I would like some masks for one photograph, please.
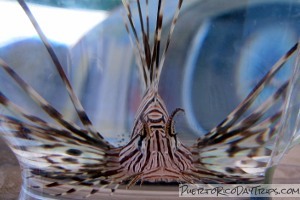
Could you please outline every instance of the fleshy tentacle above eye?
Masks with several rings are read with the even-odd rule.
[[[268,162],[268,159],[271,154],[272,150],[269,142],[274,139],[274,135],[278,132],[280,125],[280,120],[284,109],[287,91],[291,80],[289,80],[282,84],[267,100],[246,116],[245,115],[253,103],[266,86],[283,66],[288,59],[300,48],[298,42],[281,58],[277,62],[255,87],[246,98],[234,111],[230,113],[226,119],[201,138],[198,139],[196,144],[191,148],[194,156],[194,163],[196,168],[205,168],[214,172],[224,174],[227,181],[232,182],[237,181],[238,179],[246,181],[263,174]]]

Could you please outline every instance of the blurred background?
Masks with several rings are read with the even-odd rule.
[[[176,127],[182,140],[190,142],[207,132],[225,118],[247,95],[274,63],[298,41],[300,30],[300,0],[191,0],[185,1],[165,63],[160,84],[160,94],[166,102],[169,112],[178,107],[185,109],[185,114],[177,117]],[[135,62],[135,56],[123,24],[124,11],[119,0],[84,0],[80,1],[70,0],[30,0],[30,8],[44,32],[50,40],[88,114],[99,131],[114,145],[124,145],[129,139],[136,111],[144,91]],[[9,64],[44,97],[70,120],[77,121],[68,96],[52,63],[26,16],[16,2],[0,0],[0,57]],[[0,147],[0,196],[4,195],[8,199],[15,199],[21,182],[19,168],[13,155],[1,140]],[[33,114],[47,120],[51,121],[16,85],[4,72],[0,70],[0,90],[19,105],[30,110]],[[282,183],[299,183],[300,177],[300,161],[296,153],[299,149],[298,145],[286,156],[276,171],[275,182]],[[285,80],[290,76],[295,58],[293,58],[264,91],[255,104],[259,105]],[[167,36],[170,24],[177,1],[168,1],[165,8],[163,37]],[[298,140],[298,132],[293,135],[295,145]],[[150,11],[150,19],[156,14]],[[0,108],[0,112],[5,114],[6,110]]]

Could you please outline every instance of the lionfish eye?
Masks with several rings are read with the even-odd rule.
[[[141,149],[142,143],[145,137],[146,137],[146,133],[143,129],[141,133],[140,132],[140,137],[138,143],[138,148]]]
[[[142,140],[143,140],[141,136],[138,142],[138,148],[141,149],[142,144]]]
[[[177,134],[178,133],[173,133],[175,134],[171,136],[174,138],[175,144],[175,149],[179,148],[178,147]]]

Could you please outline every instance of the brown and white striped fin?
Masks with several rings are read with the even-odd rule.
[[[249,94],[225,119],[217,126],[210,131],[207,136],[214,137],[213,135],[217,136],[218,135],[222,133],[226,133],[226,130],[232,126],[235,122],[239,120],[242,115],[246,112],[266,86],[283,66],[286,62],[299,48],[299,43],[296,43],[288,52],[277,61],[271,69],[260,81]]]
[[[0,132],[8,142],[21,163],[26,163],[26,167],[32,174],[26,179],[35,179],[33,189],[41,189],[45,191],[50,188],[54,188],[53,193],[49,192],[50,195],[57,196],[61,196],[73,193],[84,188],[89,191],[88,196],[97,192],[100,188],[120,181],[109,177],[119,175],[119,167],[118,158],[116,153],[112,153],[103,145],[92,139],[88,140],[82,138],[70,131],[63,129],[59,129],[48,126],[40,126],[26,123],[11,117],[0,115]],[[37,185],[38,180],[43,181],[47,181],[47,184]],[[65,189],[58,193],[60,187]],[[71,187],[67,190],[63,187]]]
[[[14,79],[19,86],[26,92],[28,96],[36,102],[47,114],[61,125],[75,134],[79,134],[87,140],[94,140],[99,142],[106,146],[110,146],[108,142],[98,137],[95,138],[94,135],[90,134],[89,132],[83,131],[75,124],[64,119],[63,115],[58,111],[36,91],[19,76],[10,66],[1,59],[0,60],[0,67],[1,67],[6,71],[9,76]],[[7,98],[2,94],[2,98],[3,102],[4,103],[8,104],[12,106],[16,109],[18,109],[14,111],[19,111],[23,112],[11,103],[9,104],[9,102]],[[22,116],[22,113],[18,113],[16,114],[21,114]],[[40,121],[41,123],[41,120],[37,120]]]
[[[268,161],[272,151],[272,142],[275,138],[273,137],[279,132],[281,117],[284,109],[290,82],[289,80],[283,83],[274,93],[270,95],[268,99],[248,114],[246,114],[250,107],[260,94],[266,87],[277,73],[284,65],[287,60],[299,49],[298,43],[293,47],[281,58],[261,80],[241,104],[221,123],[204,136],[198,139],[196,144],[192,148],[195,163],[194,164],[199,167],[204,167],[214,172],[226,175],[229,181],[232,176],[251,179],[264,173],[265,168],[267,167]],[[217,164],[222,162],[222,166]]]
[[[152,53],[152,60],[150,68],[150,77],[152,84],[156,78],[156,76],[155,78],[157,68],[159,64],[160,56],[160,47],[162,30],[163,20],[163,12],[165,1],[166,0],[159,0],[157,11],[156,22],[156,26],[154,36],[154,43]]]
[[[178,3],[177,9],[176,9],[169,32],[166,42],[166,44],[162,54],[161,59],[158,65],[157,66],[157,71],[156,69],[157,74],[156,75],[157,79],[157,83],[156,83],[158,86],[160,78],[162,69],[163,67],[166,56],[166,54],[168,50],[170,44],[174,29],[176,25],[179,15],[180,11],[182,6],[183,0],[179,0]]]
[[[0,104],[4,106],[6,109],[28,121],[35,126],[38,127],[51,130],[51,129],[55,129],[61,131],[71,131],[72,135],[72,137],[75,137],[80,140],[86,140],[96,142],[100,142],[87,135],[85,130],[83,130],[75,124],[70,122],[68,122],[63,119],[57,120],[59,119],[56,115],[55,119],[60,122],[61,127],[58,127],[57,124],[52,124],[48,122],[47,122],[42,119],[31,114],[27,111],[15,104],[11,101],[0,91]],[[12,118],[5,115],[0,115],[0,117],[5,118]],[[51,110],[56,109],[49,107],[51,108],[45,109],[47,110]],[[105,146],[110,146],[105,143],[101,143]],[[61,115],[58,112],[57,115]],[[52,112],[56,112],[58,111],[54,111]]]
[[[61,175],[61,176],[57,175],[54,179],[47,179],[43,178],[47,175],[44,174],[43,177],[33,175],[27,178],[27,184],[28,188],[31,188],[36,191],[42,190],[47,196],[60,197],[65,197],[70,199],[74,198],[87,199],[90,197],[94,197],[99,198],[99,197],[112,195],[116,190],[120,184],[114,182],[114,181],[110,182],[105,180],[107,178],[91,178],[87,179],[81,178],[87,175],[83,173],[79,173],[77,174],[68,174],[68,176]],[[39,175],[39,171],[36,169],[37,175]],[[33,183],[30,185],[29,183]]]
[[[4,106],[5,108],[13,113],[18,115],[32,122],[33,123],[37,124],[41,126],[48,126],[55,127],[58,125],[51,125],[47,122],[38,117],[34,116],[29,113],[22,108],[15,104],[11,101],[0,91],[0,104]],[[73,127],[76,128],[78,127]]]
[[[126,0],[122,0],[124,6],[126,11],[128,20],[130,25],[132,33],[133,33],[134,37],[133,37],[136,44],[136,45],[133,44],[133,40],[131,36],[129,27],[127,21],[127,20],[124,20],[125,27],[128,34],[133,47],[136,46],[136,48],[133,48],[135,53],[137,57],[137,64],[143,76],[145,85],[147,89],[150,84],[150,76],[148,68],[144,66],[147,66],[145,55],[143,50],[142,49],[143,47],[139,40],[139,38],[135,25],[133,21],[132,13],[130,5]],[[139,56],[139,60],[138,58]]]
[[[128,21],[130,25],[131,31],[133,34],[136,45],[135,45],[138,50],[141,61],[141,66],[142,72],[144,79],[147,88],[153,87],[157,90],[160,75],[168,48],[171,41],[171,37],[176,24],[183,0],[179,0],[177,10],[175,11],[175,15],[172,21],[172,24],[168,36],[167,42],[162,54],[162,56],[160,52],[161,48],[161,38],[163,26],[163,17],[165,0],[158,0],[157,5],[157,9],[156,22],[154,34],[154,41],[152,46],[151,41],[149,22],[149,4],[148,0],[146,0],[146,18],[144,18],[141,5],[140,0],[136,0],[138,12],[139,21],[141,29],[141,36],[139,36],[138,31],[134,22],[131,7],[127,0],[122,0],[127,13]],[[130,36],[129,27],[125,21],[126,29]]]
[[[145,33],[147,33],[147,37],[149,40],[150,34],[150,28],[149,13],[149,0],[146,0],[146,26],[147,30],[146,28],[147,32]],[[150,44],[150,41],[149,42]]]
[[[103,139],[103,137],[98,133],[97,132],[93,126],[89,118],[85,112],[84,109],[74,91],[67,77],[61,64],[52,47],[46,36],[44,34],[36,20],[24,0],[18,0],[19,3],[30,20],[35,29],[46,48],[58,72],[61,78],[65,85],[71,100],[77,113],[79,118],[88,131],[93,137]]]
[[[35,190],[42,189],[46,194],[47,192],[47,197],[50,196],[57,198],[80,199],[89,199],[89,197],[93,197],[95,199],[95,195],[99,195],[96,198],[107,197],[111,196],[115,192],[119,185],[119,184],[98,179],[93,179],[85,181],[79,178],[74,178],[74,180],[66,180],[68,181],[60,180],[55,180],[51,181],[45,180],[35,176],[27,177],[27,186]],[[80,173],[76,176],[80,177]]]

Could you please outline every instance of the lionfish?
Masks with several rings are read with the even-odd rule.
[[[247,114],[250,107],[260,94],[286,62],[298,48],[298,44],[292,47],[266,74],[243,101],[220,123],[203,136],[197,139],[194,145],[188,146],[182,143],[177,135],[174,117],[179,112],[183,112],[183,108],[178,108],[169,115],[165,104],[158,91],[160,77],[167,52],[183,0],[178,0],[178,6],[174,14],[164,49],[160,54],[161,44],[164,0],[158,0],[157,16],[153,43],[149,31],[149,16],[144,17],[140,2],[136,0],[141,30],[141,37],[134,22],[130,4],[126,0],[122,0],[127,14],[125,25],[138,56],[138,65],[141,72],[146,89],[135,118],[130,140],[125,146],[115,147],[106,140],[93,126],[71,85],[47,38],[46,38],[26,4],[23,0],[17,0],[24,10],[34,26],[51,57],[67,90],[76,112],[85,128],[81,128],[76,124],[69,121],[16,73],[4,60],[0,59],[0,65],[15,82],[52,118],[56,121],[56,125],[49,123],[27,111],[10,100],[0,91],[0,102],[3,107],[19,115],[23,120],[4,114],[0,114],[1,133],[21,162],[28,166],[30,174],[26,179],[49,180],[41,185],[32,185],[33,190],[41,190],[54,189],[50,195],[59,196],[74,194],[84,188],[89,188],[89,192],[85,198],[101,192],[101,188],[122,184],[129,187],[139,183],[160,183],[164,182],[175,183],[254,183],[263,179],[263,174],[272,151],[267,145],[279,128],[279,124],[283,111],[283,105],[275,106],[280,100],[284,102],[290,83],[290,79],[284,83],[263,103]],[[60,192],[55,192],[55,188],[63,188],[69,186],[67,190]],[[267,115],[274,106],[277,111]],[[147,7],[149,0],[145,0]],[[117,188],[113,186],[112,191]]]

